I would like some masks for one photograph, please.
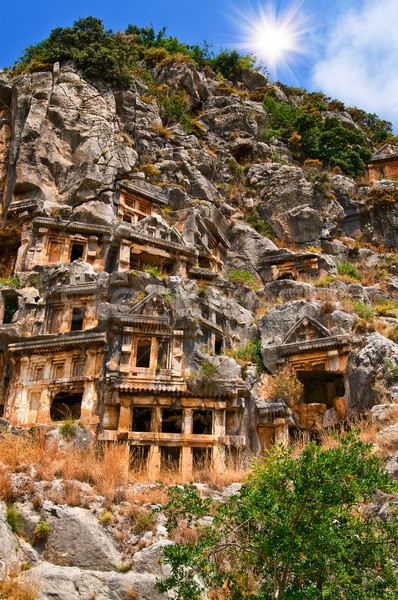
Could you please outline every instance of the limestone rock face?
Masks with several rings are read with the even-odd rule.
[[[253,165],[248,174],[248,178],[251,184],[255,186],[261,198],[258,210],[261,216],[270,223],[279,237],[287,237],[299,243],[309,243],[322,237],[331,235],[343,221],[345,215],[342,207],[334,198],[317,191],[311,183],[306,180],[300,168],[273,163],[262,165]]]
[[[47,502],[43,506],[40,516],[27,505],[23,505],[24,531],[32,540],[34,536],[34,529],[40,520],[46,521],[49,526],[49,534],[45,541],[42,553],[43,559],[56,565],[77,567],[82,569],[106,571],[112,571],[122,564],[122,557],[113,542],[99,522],[86,510],[81,508],[57,505]]]

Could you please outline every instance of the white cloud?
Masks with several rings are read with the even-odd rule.
[[[398,70],[397,66],[398,48],[398,0],[365,0],[360,7],[344,10],[335,20],[329,31],[323,50],[323,55],[313,67],[312,76],[313,88],[321,90],[328,95],[343,101],[350,106],[356,106],[370,112],[375,112],[382,118],[392,121],[398,133]]]

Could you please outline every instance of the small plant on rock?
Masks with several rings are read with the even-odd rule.
[[[199,372],[201,378],[208,380],[210,380],[214,378],[216,374],[216,366],[208,360],[203,360],[201,368]]]
[[[50,527],[47,521],[43,520],[41,520],[36,526],[34,533],[35,537],[39,539],[39,540],[43,540],[47,538],[49,535],[50,531]]]
[[[346,262],[342,262],[337,265],[337,270],[339,275],[343,276],[346,275],[357,281],[361,281],[361,277],[357,270],[350,264]]]
[[[257,278],[251,273],[247,271],[241,271],[234,268],[227,274],[226,278],[230,281],[234,283],[239,283],[247,286],[252,288],[252,289],[257,287]]]
[[[11,529],[14,533],[18,532],[22,523],[22,515],[19,509],[13,504],[6,507],[6,520]]]
[[[107,511],[108,512],[104,512],[100,517],[100,522],[105,525],[109,525],[112,521],[113,520],[113,516],[112,513]]]

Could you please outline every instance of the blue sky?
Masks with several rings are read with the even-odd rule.
[[[290,53],[287,67],[277,62],[277,70],[270,68],[270,78],[292,85],[302,86],[311,91],[321,90],[329,96],[342,100],[349,106],[355,105],[394,122],[394,130],[398,134],[398,70],[395,62],[398,52],[398,0],[304,0],[297,2],[273,0],[275,14],[282,15],[292,7],[296,10],[292,24],[303,25],[301,44],[305,54]],[[200,43],[205,40],[216,48],[237,46],[243,50],[244,36],[242,28],[247,13],[258,14],[260,6],[267,10],[268,0],[195,0],[153,0],[149,2],[130,0],[70,0],[66,3],[56,3],[52,0],[19,1],[3,3],[0,25],[0,67],[11,65],[26,46],[44,39],[54,27],[72,25],[75,19],[91,15],[101,18],[108,29],[123,30],[130,22],[142,26],[152,22],[156,30],[167,25],[167,33],[187,43]]]

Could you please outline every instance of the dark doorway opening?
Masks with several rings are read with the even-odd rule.
[[[4,298],[4,305],[3,324],[8,324],[12,322],[12,318],[15,313],[18,309],[18,297],[15,293],[15,296],[7,294]]]
[[[200,471],[210,467],[212,460],[212,447],[194,447],[192,449],[193,471]]]
[[[143,368],[149,368],[150,364],[151,346],[151,339],[139,339],[137,343],[136,367]]]
[[[114,247],[111,247],[108,253],[105,269],[106,272],[110,274],[111,273],[117,270],[117,266],[118,254],[119,250],[118,247],[112,246]]]
[[[182,433],[182,410],[167,409],[163,409],[162,414],[162,430],[161,428],[162,433],[170,433],[175,434]]]
[[[82,393],[73,393],[73,394],[66,392],[64,393],[60,392],[53,399],[50,410],[50,417],[52,421],[59,421],[67,419],[79,419],[81,415]]]
[[[160,447],[161,463],[161,469],[179,470],[180,463],[181,447]]]
[[[222,353],[222,349],[223,343],[222,338],[216,337],[215,342],[215,351],[214,349],[215,355],[219,355]]]
[[[152,409],[148,408],[143,408],[133,407],[132,430],[134,432],[151,432],[152,414]]]
[[[194,410],[193,413],[193,431],[192,429],[193,434],[197,434],[212,435],[213,410]]]
[[[147,445],[142,446],[130,446],[130,453],[129,457],[130,467],[134,469],[134,471],[142,471],[146,469],[148,459],[151,446]]]
[[[82,306],[77,306],[79,307],[73,307],[72,316],[71,327],[70,331],[78,331],[83,329],[83,323],[86,313],[86,307]]]
[[[335,397],[343,397],[345,393],[345,389],[344,376],[341,374],[333,373],[323,370],[314,370],[312,371],[298,371],[297,376],[304,386],[304,394],[303,401],[308,404],[315,403],[325,404],[328,409],[333,408]]]
[[[85,247],[83,243],[72,243],[71,248],[71,255],[70,262],[83,258],[84,250]]]

